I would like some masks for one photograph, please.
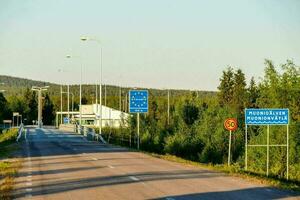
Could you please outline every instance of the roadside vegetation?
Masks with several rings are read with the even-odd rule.
[[[140,115],[140,148],[145,151],[163,155],[172,155],[187,160],[210,165],[223,170],[243,174],[249,176],[266,177],[266,147],[248,148],[248,172],[244,172],[245,137],[244,108],[289,108],[290,113],[289,138],[290,150],[289,161],[289,182],[285,181],[286,175],[286,147],[270,147],[270,175],[268,180],[284,185],[290,183],[288,188],[293,189],[300,187],[300,80],[300,67],[288,60],[277,69],[271,60],[265,60],[265,73],[257,83],[252,76],[248,85],[245,76],[242,70],[229,67],[224,70],[221,76],[217,95],[203,96],[194,92],[178,97],[172,97],[170,105],[170,121],[168,125],[167,110],[167,95],[158,97],[151,95],[149,101],[149,113]],[[104,138],[111,143],[127,146],[136,147],[136,114],[129,121],[129,128],[114,129],[106,128],[103,131]],[[227,168],[228,145],[229,133],[223,126],[224,120],[230,117],[237,117],[239,126],[237,131],[233,132],[232,141],[232,167]],[[265,126],[252,126],[248,129],[249,133],[248,144],[266,144],[267,132]],[[286,144],[286,126],[270,126],[270,144]]]
[[[257,176],[265,177],[266,171],[266,147],[248,148],[248,173],[244,172],[245,140],[244,108],[289,108],[290,113],[289,138],[289,182],[300,186],[300,67],[290,60],[278,66],[270,60],[265,60],[264,76],[260,77],[247,77],[240,68],[228,66],[220,75],[220,80],[217,92],[212,92],[177,90],[170,90],[170,117],[168,122],[168,109],[167,90],[161,90],[149,89],[149,113],[140,115],[140,146],[141,150],[162,155],[170,155],[187,160],[208,165],[226,167],[227,162],[229,133],[223,128],[223,123],[226,118],[234,117],[238,119],[238,130],[233,132],[232,139],[232,165],[231,170]],[[18,89],[19,93],[12,94],[13,90],[6,89],[10,91],[5,97],[0,92],[0,120],[12,118],[12,111],[18,112],[27,120],[25,124],[31,124],[31,121],[37,118],[37,94],[29,89],[33,83],[28,80],[23,80],[25,84],[17,84],[18,80],[7,77],[2,78],[2,82],[7,83],[5,87],[12,85],[16,88],[26,84],[27,88]],[[137,118],[134,113],[128,122],[123,121],[123,125],[120,129],[104,128],[102,133],[104,138],[111,143],[135,148],[137,139],[136,130]],[[272,180],[284,181],[286,174],[286,147],[270,147],[270,176]],[[43,108],[44,124],[54,124],[55,111],[60,109],[60,103],[59,86],[52,84],[45,96]],[[128,102],[124,102],[130,88],[122,88],[122,100],[120,106],[119,101],[119,88],[115,86],[107,86],[107,106],[127,112]],[[265,126],[251,126],[248,130],[248,144],[266,144],[267,131]],[[286,126],[270,126],[270,144],[286,144]],[[82,104],[90,104],[95,101],[95,86],[84,84]],[[74,96],[78,97],[78,86],[74,85],[70,88]],[[74,109],[78,110],[78,98],[75,97]],[[66,110],[66,103],[62,110]]]
[[[18,130],[16,129],[11,129],[0,134],[0,186],[0,199],[7,200],[11,199],[11,193],[13,188],[14,182],[14,178],[16,175],[18,170],[21,166],[21,164],[20,160],[16,159],[6,159],[13,151],[17,149],[17,147],[12,143],[15,143],[17,136]]]

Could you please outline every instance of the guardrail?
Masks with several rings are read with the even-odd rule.
[[[79,133],[77,134],[81,134],[83,135],[89,139],[93,140],[100,141],[104,144],[106,144],[106,142],[101,135],[97,134],[94,128],[92,128],[84,126],[76,125],[75,128],[74,132]]]
[[[24,125],[25,124],[21,123],[18,131],[18,135],[16,141],[17,143],[19,141],[22,135],[24,129]]]

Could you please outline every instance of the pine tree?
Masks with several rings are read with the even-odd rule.
[[[2,93],[0,93],[0,123],[4,122],[3,121],[3,120],[8,119],[12,118],[11,117],[11,115],[10,117],[11,113],[9,109],[7,100],[6,99]]]
[[[238,69],[234,75],[234,81],[233,88],[232,103],[234,108],[236,112],[241,113],[242,113],[245,107],[246,103],[246,94],[247,96],[246,85],[245,76],[241,69]]]
[[[247,90],[248,92],[248,103],[247,107],[252,108],[257,108],[257,100],[259,97],[259,91],[254,79],[254,77],[252,77],[250,81],[250,84]]]
[[[223,74],[221,78],[220,79],[220,84],[218,87],[219,91],[218,96],[219,102],[221,106],[227,105],[232,103],[233,92],[234,82],[234,73],[232,68],[230,67],[227,68],[227,69],[223,71]]]
[[[48,94],[48,92],[45,96],[43,104],[43,108],[42,112],[43,118],[43,123],[46,125],[52,125],[55,118],[54,107],[54,106]]]
[[[33,120],[37,120],[38,108],[37,97],[36,92],[32,91],[28,88],[27,88],[24,94],[24,100],[26,107],[26,111],[24,113],[24,119],[26,124],[32,124],[33,122]]]

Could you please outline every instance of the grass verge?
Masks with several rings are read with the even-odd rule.
[[[13,189],[14,182],[14,178],[17,174],[18,170],[21,166],[21,161],[19,160],[12,160],[10,161],[1,161],[0,164],[0,199],[7,200],[8,200],[12,199],[12,195],[11,193]]]
[[[12,193],[14,182],[14,178],[17,174],[18,170],[21,166],[21,161],[18,159],[8,159],[0,161],[0,199],[7,200],[13,199],[12,198]],[[17,129],[12,129],[4,133],[0,134],[0,157],[1,159],[9,157],[11,153],[15,151],[18,147],[14,144],[18,133]]]
[[[232,176],[240,177],[251,181],[254,182],[261,184],[273,186],[277,188],[294,191],[296,192],[300,192],[300,182],[294,181],[292,180],[280,179],[276,177],[267,177],[264,175],[257,174],[252,172],[247,172],[243,170],[238,166],[233,164],[232,166],[223,165],[219,165],[205,164],[188,160],[175,156],[167,154],[168,155],[154,154],[156,153],[142,152],[144,153],[154,157],[174,162],[180,163],[186,165],[192,166],[199,167],[229,174]]]

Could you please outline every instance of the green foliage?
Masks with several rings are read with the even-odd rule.
[[[290,179],[296,181],[300,180],[300,82],[300,68],[288,59],[281,67],[279,72],[271,60],[265,60],[265,71],[264,76],[257,84],[252,77],[247,86],[245,75],[241,69],[228,68],[223,71],[220,81],[218,94],[211,92],[196,92],[177,90],[170,90],[170,115],[168,121],[168,106],[167,91],[151,89],[149,91],[149,113],[140,115],[140,149],[161,154],[169,154],[179,156],[191,160],[204,163],[222,164],[227,162],[229,133],[224,129],[223,124],[226,118],[233,117],[238,119],[238,130],[232,133],[232,153],[233,171],[241,171],[244,166],[245,139],[244,120],[244,109],[248,107],[257,108],[290,108],[290,124],[289,128],[290,136],[290,157]],[[103,137],[111,143],[132,147],[137,147],[137,117],[134,113],[128,121],[129,127],[113,128],[103,128],[102,133]],[[286,174],[286,147],[270,147],[270,174],[279,178],[284,178]],[[7,103],[0,95],[0,104],[8,103],[13,111],[18,109],[25,114],[35,111],[34,94],[25,90],[25,96],[7,97]],[[248,167],[251,172],[259,174],[265,174],[266,168],[266,147],[252,148],[248,147]],[[248,130],[248,144],[267,144],[266,127],[250,126]],[[271,126],[270,131],[270,144],[286,144],[286,126]],[[114,86],[107,86],[107,105],[114,108],[119,109],[119,88]],[[48,93],[53,101],[46,104],[49,111],[60,108],[59,86],[52,84]],[[84,103],[90,103],[94,101],[94,86],[85,85],[83,90],[85,99]],[[78,97],[78,86],[71,86],[71,92]],[[122,88],[122,95],[123,100],[130,88]],[[127,110],[126,106],[121,106],[123,111]],[[77,98],[75,105],[79,103]]]
[[[3,95],[4,94],[0,93],[0,122],[1,122],[6,119],[9,119],[9,114],[10,112],[7,100],[6,99]]]
[[[9,130],[4,133],[0,134],[0,147],[15,141],[17,137],[18,129],[11,129]]]
[[[43,102],[43,108],[42,113],[44,117],[43,119],[43,123],[47,125],[51,125],[54,124],[55,115],[53,102],[51,100],[48,94],[46,94]]]
[[[218,96],[200,97],[195,94],[189,94],[178,97],[171,97],[171,101],[170,124],[167,123],[166,106],[166,98],[150,96],[150,112],[146,115],[141,115],[141,149],[162,154],[170,154],[182,157],[187,159],[206,163],[221,164],[227,162],[229,133],[223,126],[224,120],[229,117],[234,117],[238,119],[239,129],[232,134],[232,161],[237,171],[244,169],[244,154],[245,150],[244,109],[248,107],[261,108],[289,108],[291,116],[289,129],[290,131],[290,179],[296,180],[300,180],[299,172],[300,166],[300,127],[299,123],[300,117],[300,84],[299,67],[289,60],[281,66],[282,73],[277,72],[275,66],[270,60],[266,60],[265,76],[257,86],[253,77],[247,87],[245,74],[239,69],[228,68],[224,71],[220,81]],[[286,174],[286,147],[270,147],[270,174],[279,178],[284,178]],[[248,149],[248,167],[250,171],[260,174],[265,174],[266,168],[266,147],[248,148]],[[248,128],[249,134],[248,142],[251,144],[266,144],[266,127],[260,127],[252,126]],[[286,144],[286,127],[282,126],[272,126],[270,129],[270,144]],[[132,121],[135,123],[130,123],[131,134],[135,137],[136,121]]]
[[[198,120],[199,116],[199,108],[195,104],[193,99],[191,100],[187,100],[189,99],[185,100],[185,103],[182,110],[182,117],[185,123],[189,126],[193,125],[196,120]]]

